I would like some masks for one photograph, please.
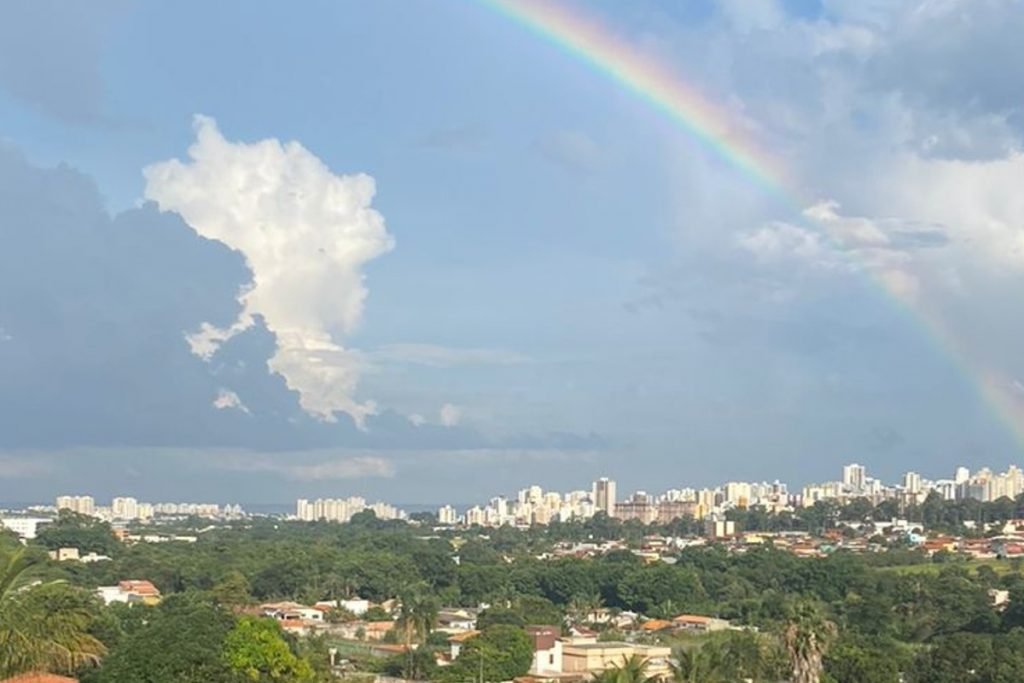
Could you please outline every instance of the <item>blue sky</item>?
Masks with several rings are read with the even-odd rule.
[[[574,6],[729,110],[795,178],[808,202],[798,209],[826,218],[816,228],[641,101],[590,68],[477,2],[162,3],[119,0],[69,8],[42,1],[0,8],[0,336],[0,499],[47,498],[61,490],[162,498],[231,497],[247,502],[355,492],[405,502],[467,501],[537,482],[558,488],[585,487],[597,475],[615,476],[623,489],[712,484],[729,479],[824,480],[855,459],[887,479],[911,468],[939,478],[957,465],[1002,467],[1021,458],[1018,437],[978,394],[974,375],[988,373],[1004,414],[1024,424],[1019,291],[1024,279],[1023,47],[1024,8],[1019,0],[801,1],[601,2]],[[910,310],[928,310],[956,339],[956,359],[937,348],[920,322],[870,282],[899,282]],[[218,339],[203,354],[194,344],[203,329]]]

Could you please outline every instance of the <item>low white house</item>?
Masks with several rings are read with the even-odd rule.
[[[369,610],[370,604],[369,600],[358,598],[353,598],[351,599],[339,600],[338,605],[339,607],[348,611],[357,616],[361,616]]]

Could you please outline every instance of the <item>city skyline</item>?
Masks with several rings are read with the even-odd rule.
[[[619,489],[617,478],[605,476],[596,478],[587,488],[569,487],[554,491],[542,482],[534,482],[518,490],[481,492],[475,500],[400,501],[386,496],[373,501],[358,492],[298,498],[298,507],[320,503],[352,507],[353,513],[377,506],[388,509],[385,518],[403,518],[407,512],[434,511],[439,507],[468,508],[492,503],[498,499],[513,501],[531,495],[542,497],[550,493],[578,498],[584,495],[593,508],[587,516],[599,511],[607,512],[611,504],[627,502],[639,494],[654,500],[680,500],[679,493],[723,491],[725,500],[736,500],[740,494],[729,494],[754,486],[784,497],[790,501],[805,499],[812,503],[818,499],[842,497],[876,497],[896,491],[903,491],[922,498],[934,489],[946,499],[970,498],[985,501],[1005,496],[1014,498],[1024,493],[1024,470],[1016,464],[1009,464],[1003,472],[997,467],[983,466],[975,471],[961,465],[943,476],[909,470],[888,482],[861,463],[849,463],[842,466],[837,477],[829,480],[801,481],[738,479],[707,484],[679,482],[667,489],[646,488]],[[117,507],[147,505],[150,509],[180,505],[232,506],[243,503],[211,503],[182,499],[176,502],[146,503],[133,496],[111,496],[108,507],[97,504],[100,499],[90,494],[64,492],[54,498],[56,510],[62,507],[89,514],[92,509],[103,507],[116,516]],[[269,505],[283,508],[296,506],[296,500],[248,501],[248,505]],[[995,483],[988,488],[966,488],[978,478]],[[47,502],[15,501],[20,503],[47,506]],[[1008,478],[1011,483],[1000,483]]]
[[[1024,461],[1024,323],[1018,293],[1024,289],[1023,15],[1012,2],[886,0],[865,4],[813,0],[593,3],[565,0],[557,11],[531,0],[411,4],[395,0],[251,8],[235,0],[205,8],[200,21],[174,4],[139,1],[90,3],[62,13],[32,2],[0,5],[0,270],[0,499],[44,500],[80,486],[104,497],[128,490],[140,498],[212,498],[229,489],[244,503],[355,495],[400,501],[472,500],[467,481],[513,491],[535,477],[556,490],[608,473],[625,490],[677,478],[705,485],[734,478],[820,481],[854,460],[884,475]]]

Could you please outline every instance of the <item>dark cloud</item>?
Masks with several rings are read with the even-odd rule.
[[[148,447],[243,448],[277,451],[340,447],[359,449],[595,448],[597,437],[559,434],[491,439],[468,426],[415,425],[405,416],[386,410],[369,417],[363,431],[344,413],[334,423],[318,421],[301,410],[297,394],[266,366],[276,347],[274,336],[258,316],[251,329],[230,339],[207,363],[192,353],[184,336],[205,322],[226,326],[239,315],[238,291],[252,280],[243,257],[219,242],[200,237],[174,214],[158,212],[151,204],[109,217],[90,178],[69,168],[37,169],[12,148],[0,148],[0,343],[0,450],[81,447]],[[239,406],[219,409],[212,402],[225,391],[238,398]]]

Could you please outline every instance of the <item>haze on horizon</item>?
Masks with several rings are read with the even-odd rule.
[[[256,502],[357,494],[399,502],[474,501],[537,483],[556,489],[585,489],[596,476],[614,476],[621,492],[743,480],[808,481],[835,478],[842,463],[856,460],[887,481],[906,469],[946,477],[957,466],[1002,468],[1024,456],[1024,150],[1024,3],[1020,0],[711,0],[689,3],[566,3],[718,105],[784,169],[807,203],[791,207],[625,88],[483,4],[473,1],[273,4],[122,1],[70,4],[46,1],[0,4],[0,501],[48,500],[57,492]],[[914,311],[924,311],[948,333],[940,344]],[[899,283],[901,302],[882,292],[879,282]],[[998,407],[981,387],[1001,392]]]

